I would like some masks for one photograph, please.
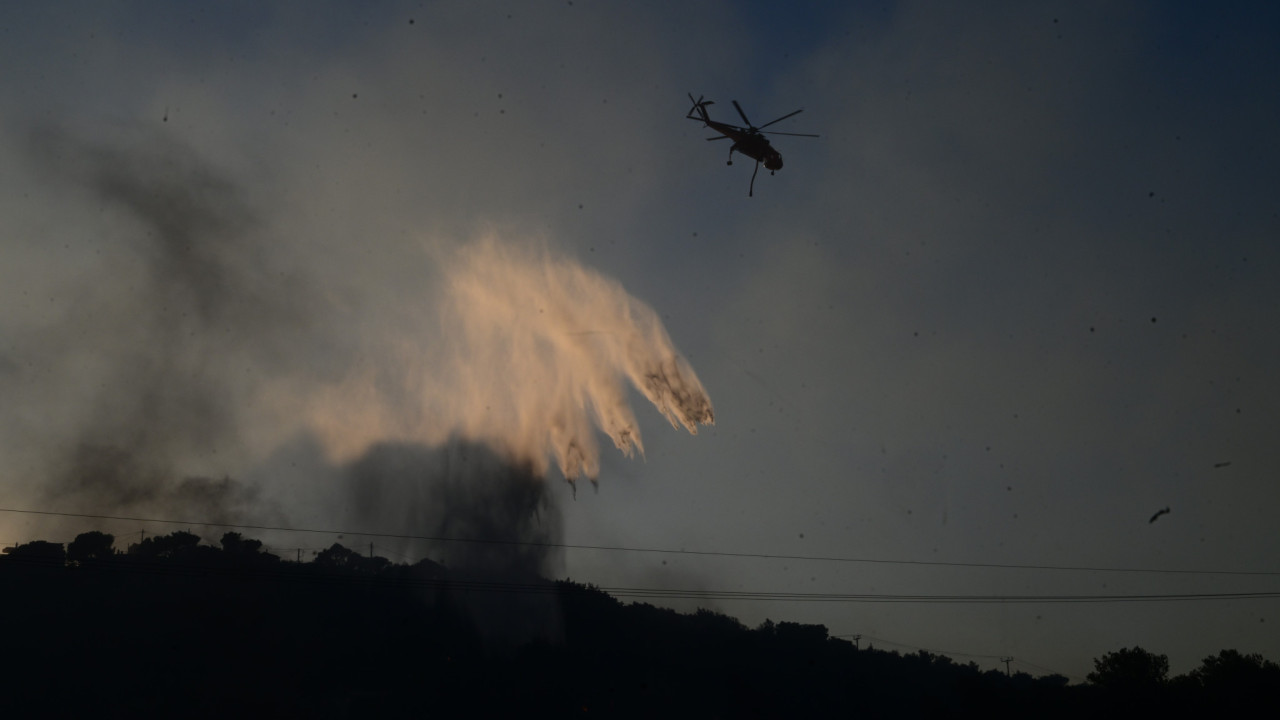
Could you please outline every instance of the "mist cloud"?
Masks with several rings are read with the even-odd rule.
[[[643,451],[641,432],[628,397],[629,386],[640,393],[674,426],[696,433],[698,425],[714,423],[714,409],[691,366],[681,357],[654,311],[613,281],[536,243],[521,245],[489,237],[441,253],[439,288],[420,313],[408,312],[380,338],[379,357],[395,360],[360,363],[345,382],[323,392],[309,407],[310,420],[338,459],[350,459],[378,440],[395,439],[440,444],[453,435],[488,444],[518,464],[528,464],[541,476],[554,464],[568,480],[598,478],[600,467],[599,430],[626,456]]]
[[[463,432],[468,436],[493,439],[536,464],[541,451],[554,457],[564,475],[571,480],[583,475],[593,479],[599,474],[599,455],[593,425],[602,430],[625,455],[644,450],[639,428],[626,394],[628,381],[673,424],[696,434],[698,424],[714,423],[712,404],[689,364],[680,357],[653,309],[626,293],[619,284],[574,262],[550,256],[549,252],[522,250],[491,239],[463,248],[448,266],[443,325],[459,345],[454,381],[465,394],[448,400]]]

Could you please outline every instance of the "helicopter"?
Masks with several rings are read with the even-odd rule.
[[[701,121],[706,126],[722,134],[706,139],[710,141],[728,138],[734,141],[729,151],[728,165],[733,165],[732,154],[736,151],[756,161],[749,189],[749,197],[753,196],[754,179],[762,162],[772,175],[784,165],[780,154],[763,134],[769,134],[805,137],[821,137],[815,134],[805,134],[774,131],[762,132],[764,128],[798,114],[804,110],[799,109],[758,127],[752,124],[736,100],[731,101],[747,126],[746,128],[711,120],[705,108],[715,102],[704,100],[702,96],[695,100],[690,92],[689,97],[694,104],[685,118]]]

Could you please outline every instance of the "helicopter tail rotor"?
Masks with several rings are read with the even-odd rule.
[[[693,104],[686,117],[689,119],[699,120],[705,123],[709,122],[709,116],[706,110],[706,106],[714,104],[714,101],[704,101],[704,96],[700,96],[695,100],[690,92],[688,95]]]

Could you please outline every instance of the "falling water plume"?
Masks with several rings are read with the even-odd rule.
[[[692,368],[678,352],[654,310],[626,292],[620,284],[569,259],[556,257],[544,248],[532,250],[489,239],[463,247],[447,260],[441,318],[444,335],[456,344],[446,375],[450,384],[444,398],[463,435],[492,443],[524,461],[544,466],[549,455],[570,482],[584,475],[594,481],[599,472],[599,449],[594,436],[595,427],[604,432],[626,456],[645,449],[633,410],[627,398],[627,382],[645,396],[672,424],[696,434],[698,424],[714,423],[712,404]]]

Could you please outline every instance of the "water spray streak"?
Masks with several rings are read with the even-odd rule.
[[[594,481],[599,472],[599,451],[594,432],[602,430],[625,455],[644,451],[633,409],[627,399],[626,382],[643,394],[674,425],[696,434],[698,425],[714,423],[712,404],[690,365],[680,356],[654,310],[624,291],[620,284],[568,259],[554,257],[545,250],[527,250],[490,239],[464,247],[447,261],[441,320],[444,336],[456,344],[446,371],[451,386],[443,398],[462,435],[499,446],[519,459],[543,467],[550,456],[570,482],[584,475]]]

